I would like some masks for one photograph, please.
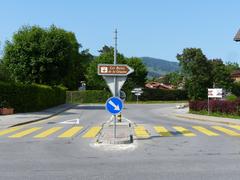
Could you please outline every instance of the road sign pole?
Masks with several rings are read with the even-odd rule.
[[[208,98],[208,116],[210,111],[209,100],[209,96]]]
[[[117,63],[117,29],[115,29],[115,35],[114,40],[115,40],[114,55],[114,65],[118,64]],[[117,76],[115,76],[114,79],[114,86],[115,88],[114,93],[114,97],[118,96],[118,89],[117,84],[118,86],[117,80]],[[114,140],[116,137],[116,115],[114,115]]]
[[[114,140],[116,137],[116,119],[117,119],[115,114],[114,117]]]

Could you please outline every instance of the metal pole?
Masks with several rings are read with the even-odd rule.
[[[114,140],[116,137],[116,119],[117,119],[115,114],[114,117]]]
[[[114,33],[115,33],[114,41],[115,39],[114,54],[114,65],[118,64],[117,63],[117,30],[116,28]],[[114,80],[114,86],[115,88],[114,93],[114,97],[119,96],[117,90],[118,92],[117,82],[117,78],[115,75]],[[116,115],[114,115],[114,140],[116,137]]]
[[[138,94],[137,96],[137,105],[138,103]]]
[[[114,33],[115,33],[114,41],[115,40],[114,54],[114,63],[116,66],[117,62],[117,30],[116,28]]]
[[[209,96],[208,98],[208,116],[209,114],[210,109],[209,104]]]
[[[114,51],[114,65],[118,64],[117,63],[117,29],[115,29],[114,34],[115,32],[115,37],[114,38],[115,42]],[[115,89],[114,94],[115,98],[116,96],[120,96],[119,95],[117,91],[118,91],[118,89],[117,84],[118,86],[117,82],[117,78],[115,75],[114,80],[114,85]]]

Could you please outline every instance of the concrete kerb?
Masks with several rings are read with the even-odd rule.
[[[121,131],[121,135],[123,134],[123,136],[122,136],[116,135],[119,137],[115,138],[113,136],[113,117],[111,117],[108,121],[102,124],[102,129],[97,138],[96,142],[99,144],[113,144],[111,145],[118,144],[128,144],[133,143],[133,135],[132,125],[133,123],[129,120],[123,117],[122,116],[122,121],[123,122],[115,124],[117,125],[117,132],[118,134],[120,130]]]
[[[223,121],[218,121],[212,120],[201,118],[191,117],[183,115],[176,114],[175,116],[181,118],[192,120],[194,120],[206,122],[218,123],[228,125],[240,125],[240,122],[238,123]]]
[[[45,117],[32,120],[31,120],[24,122],[19,123],[9,126],[9,128],[12,127],[20,126],[33,123],[44,120],[51,118],[68,110],[76,106],[78,106],[74,104],[74,105],[71,106],[62,110],[52,114],[48,116],[45,116]]]

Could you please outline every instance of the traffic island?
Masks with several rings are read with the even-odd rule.
[[[103,125],[103,127],[97,139],[97,143],[102,144],[128,144],[133,143],[133,133],[132,124],[129,122],[122,122],[116,123],[116,134],[115,136],[114,129],[114,124],[115,123],[111,122]]]

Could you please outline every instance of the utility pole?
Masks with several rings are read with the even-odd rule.
[[[114,48],[114,65],[118,64],[117,63],[117,29],[115,29],[114,34],[115,34],[114,38],[115,42],[114,45],[115,43]],[[117,84],[118,86],[117,82],[117,78],[115,75],[114,80],[115,94],[114,93],[115,98],[117,96],[119,96],[118,91],[118,89]]]
[[[118,64],[117,63],[117,29],[116,28],[114,34],[115,34],[114,38],[115,42],[114,51],[114,65]],[[115,90],[114,97],[119,96],[118,89],[117,76],[115,76],[114,79],[114,84]],[[114,140],[116,137],[116,122],[117,120],[116,115],[114,115]]]

